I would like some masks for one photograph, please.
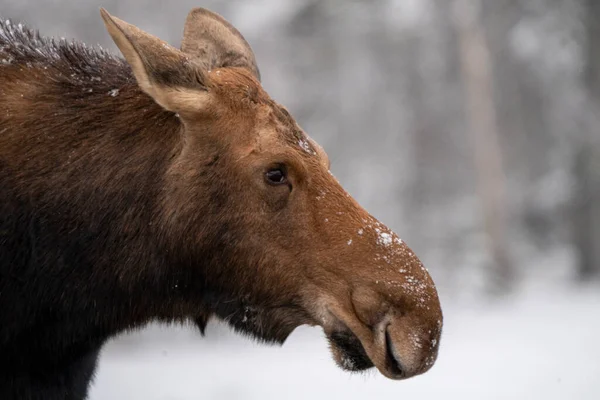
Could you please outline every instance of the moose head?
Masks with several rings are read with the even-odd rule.
[[[172,265],[185,270],[189,277],[185,289],[179,289],[187,315],[203,328],[212,314],[228,322],[234,329],[264,341],[282,343],[297,326],[305,324],[321,326],[329,339],[335,361],[346,370],[356,371],[374,367],[391,379],[404,379],[427,371],[436,360],[442,327],[442,313],[435,285],[415,253],[393,232],[362,208],[343,188],[331,173],[327,153],[301,129],[287,110],[270,98],[262,87],[253,51],[239,32],[218,14],[199,8],[191,11],[186,22],[180,50],[101,9],[107,30],[129,64],[140,90],[179,121],[176,132],[164,132],[178,136],[157,202],[159,206],[159,238]]]

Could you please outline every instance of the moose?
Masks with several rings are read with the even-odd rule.
[[[48,39],[23,25],[0,21],[0,399],[85,400],[103,343],[120,333],[155,321],[193,323],[202,335],[211,317],[226,321],[234,330],[265,342],[280,344],[300,325],[320,326],[324,330],[336,363],[345,370],[360,371],[374,367],[390,379],[404,379],[429,371],[437,358],[443,319],[437,291],[428,272],[406,243],[359,205],[331,174],[328,155],[262,87],[254,54],[244,37],[221,16],[200,7],[189,12],[179,49],[100,9],[105,26],[124,58],[74,41]]]

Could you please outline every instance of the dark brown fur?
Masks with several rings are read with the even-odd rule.
[[[129,65],[121,59],[80,44],[44,39],[31,31],[0,21],[0,78],[0,355],[0,399],[84,399],[101,345],[111,336],[154,320],[173,321],[194,320],[202,330],[212,314],[229,322],[233,328],[268,342],[282,342],[300,324],[321,324],[332,341],[335,358],[346,368],[360,370],[374,365],[394,379],[426,371],[435,359],[441,327],[441,313],[434,286],[415,255],[395,237],[393,246],[377,247],[381,232],[390,232],[352,200],[328,171],[329,163],[323,150],[306,136],[286,110],[271,99],[257,81],[258,68],[237,65],[207,70],[174,50],[161,50],[161,44],[146,36],[134,36],[152,83],[162,90],[188,91],[184,101],[176,98],[174,109],[183,104],[181,114],[166,110],[140,88]],[[287,184],[274,187],[264,183],[264,172],[274,166],[284,166],[290,177]],[[407,268],[422,282],[422,295],[416,295],[406,278],[397,274],[398,267]],[[427,348],[418,350],[401,341],[414,336]],[[395,352],[403,354],[406,370],[398,370]],[[236,60],[254,59],[246,54]]]

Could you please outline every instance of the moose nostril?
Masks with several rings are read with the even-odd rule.
[[[388,330],[386,327],[385,334],[386,361],[392,373],[400,377],[404,375],[404,371],[401,362],[395,353],[392,341]]]

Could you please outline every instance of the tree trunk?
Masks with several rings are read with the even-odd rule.
[[[495,284],[494,288],[502,291],[507,290],[514,279],[514,269],[511,262],[506,237],[506,223],[507,219],[505,189],[505,177],[502,164],[502,155],[499,139],[493,91],[493,80],[491,60],[483,29],[480,22],[480,0],[454,0],[453,12],[458,38],[463,82],[465,87],[467,123],[473,150],[478,192],[482,210],[487,243],[492,260],[492,278]]]
[[[574,173],[577,181],[577,187],[575,195],[573,220],[575,245],[578,255],[578,275],[583,281],[595,276],[600,276],[600,117],[600,3],[596,0],[585,0],[585,21],[587,41],[587,59],[584,82],[587,89],[590,103],[585,118],[586,135],[583,139],[581,145],[576,154]]]

